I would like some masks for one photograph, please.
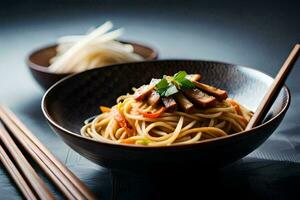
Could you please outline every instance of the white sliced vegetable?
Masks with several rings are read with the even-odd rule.
[[[111,22],[107,22],[98,28],[93,30],[86,35],[75,35],[65,36],[58,39],[57,55],[50,60],[51,65],[49,66],[49,70],[53,72],[60,73],[69,73],[78,72],[117,63],[132,62],[137,61],[141,61],[144,59],[139,55],[134,53],[134,49],[132,45],[120,43],[120,42],[115,40],[122,35],[124,29],[119,29],[109,32],[108,32],[113,26]]]
[[[60,68],[65,67],[65,70],[61,70],[64,71],[71,71],[71,67],[73,66],[68,65],[68,61],[69,63],[75,55],[76,56],[80,51],[83,48],[90,42],[94,40],[96,38],[100,36],[105,33],[113,27],[112,23],[110,22],[106,22],[101,26],[93,31],[75,44],[64,54],[55,62],[49,66],[49,70],[53,72],[55,72]]]
[[[58,39],[58,43],[74,43],[78,41],[84,37],[84,35],[71,35],[67,36],[63,36]]]

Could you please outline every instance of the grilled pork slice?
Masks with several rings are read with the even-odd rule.
[[[149,85],[144,85],[137,89],[134,95],[134,99],[138,101],[141,101],[150,94],[155,87],[155,85],[161,80],[159,79],[152,79]]]
[[[154,90],[153,89],[148,97],[147,102],[147,103],[152,106],[157,105],[157,103],[158,103],[160,99],[160,95]]]
[[[193,82],[194,81],[199,81],[201,79],[201,75],[199,74],[190,74],[186,76],[187,79]]]
[[[209,94],[217,98],[218,101],[222,101],[226,99],[228,96],[227,92],[224,90],[222,90],[218,88],[216,88],[212,86],[205,84],[195,81],[192,82],[194,83],[196,87]]]
[[[216,105],[216,98],[205,93],[199,90],[200,89],[192,88],[194,89],[190,89],[184,90],[184,93],[187,97],[189,99],[193,102],[204,108],[214,106]]]
[[[135,100],[140,101],[142,101],[145,97],[149,95],[153,89],[154,89],[155,85],[144,85],[142,86],[135,91],[134,95],[133,95]]]
[[[160,95],[154,90],[153,89],[148,97],[147,102],[147,103],[152,106],[156,105],[159,101],[160,99]],[[154,85],[154,86],[162,79],[152,79],[150,83],[150,85]]]
[[[188,113],[192,112],[194,110],[194,106],[193,103],[192,103],[180,92],[179,92],[175,94],[175,97],[176,101],[183,110]]]
[[[169,97],[166,97],[162,98],[162,101],[166,109],[171,112],[176,110],[177,106],[177,104],[175,100],[173,99],[175,98]]]

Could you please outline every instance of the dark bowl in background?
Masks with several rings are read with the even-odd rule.
[[[273,80],[270,76],[253,69],[232,64],[218,62],[195,60],[167,60],[163,61],[154,61],[124,64],[110,66],[83,72],[69,77],[58,82],[47,91],[42,100],[42,110],[52,129],[72,148],[83,156],[100,165],[115,170],[138,172],[146,172],[166,170],[178,170],[188,168],[217,168],[233,162],[247,155],[264,142],[274,131],[282,120],[290,104],[290,94],[287,87],[283,87],[271,109],[264,123],[250,130],[214,139],[202,141],[195,144],[177,145],[162,147],[147,147],[121,144],[109,144],[82,137],[79,132],[84,120],[99,113],[98,109],[99,105],[111,106],[115,104],[117,97],[130,91],[133,86],[139,86],[150,81],[153,77],[158,78],[165,74],[171,75],[183,69],[189,73],[201,73],[203,82],[228,90],[230,98],[235,98],[242,104],[254,111],[263,97]]]
[[[56,50],[57,44],[53,44],[33,51],[34,52],[30,53],[26,60],[26,63],[31,73],[34,78],[42,88],[46,90],[55,83],[61,79],[71,74],[72,73],[54,73],[49,71],[47,67],[50,65],[49,60],[56,55]],[[120,41],[123,43],[130,44],[134,47],[134,52],[138,54],[144,58],[146,60],[156,60],[158,57],[158,52],[154,49],[148,46],[133,42],[124,41]]]

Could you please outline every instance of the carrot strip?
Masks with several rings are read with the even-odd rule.
[[[140,111],[139,111],[144,117],[149,118],[153,118],[151,119],[157,118],[167,109],[165,107],[161,107],[159,110],[153,113],[146,112]]]
[[[108,107],[104,106],[100,106],[99,108],[102,113],[109,112],[112,110]]]
[[[134,134],[134,128],[133,130],[131,126],[130,128],[130,125],[125,118],[119,111],[117,108],[118,107],[113,107],[112,110],[114,117],[117,121],[120,127],[124,128],[125,131],[129,137],[133,136]]]

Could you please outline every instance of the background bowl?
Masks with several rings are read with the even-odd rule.
[[[60,74],[54,73],[49,71],[47,67],[50,65],[49,60],[56,55],[56,49],[57,45],[55,43],[54,45],[50,45],[46,47],[41,48],[30,53],[28,57],[27,58],[26,63],[29,68],[31,73],[34,78],[41,86],[45,90],[61,79],[71,74],[72,73],[66,73]],[[146,60],[156,60],[158,57],[158,52],[152,48],[144,45],[132,42],[122,41],[121,42],[123,43],[130,44],[134,47],[134,52],[140,55]]]
[[[57,83],[46,92],[42,102],[42,108],[45,116],[51,126],[70,147],[85,157],[105,167],[117,170],[136,171],[149,171],[179,169],[194,167],[220,167],[244,157],[265,141],[277,127],[283,118],[289,106],[290,96],[288,89],[284,86],[268,115],[265,123],[248,131],[189,145],[177,145],[165,147],[146,147],[127,145],[107,144],[80,136],[79,132],[84,120],[99,113],[98,109],[99,105],[113,106],[117,97],[130,91],[133,86],[139,86],[150,81],[152,77],[158,78],[165,74],[171,75],[183,69],[189,73],[199,73],[203,76],[202,81],[227,90],[230,97],[236,99],[251,110],[255,110],[273,80],[270,76],[256,70],[240,66],[224,63],[207,61],[169,60],[123,64],[91,70],[71,76]]]

